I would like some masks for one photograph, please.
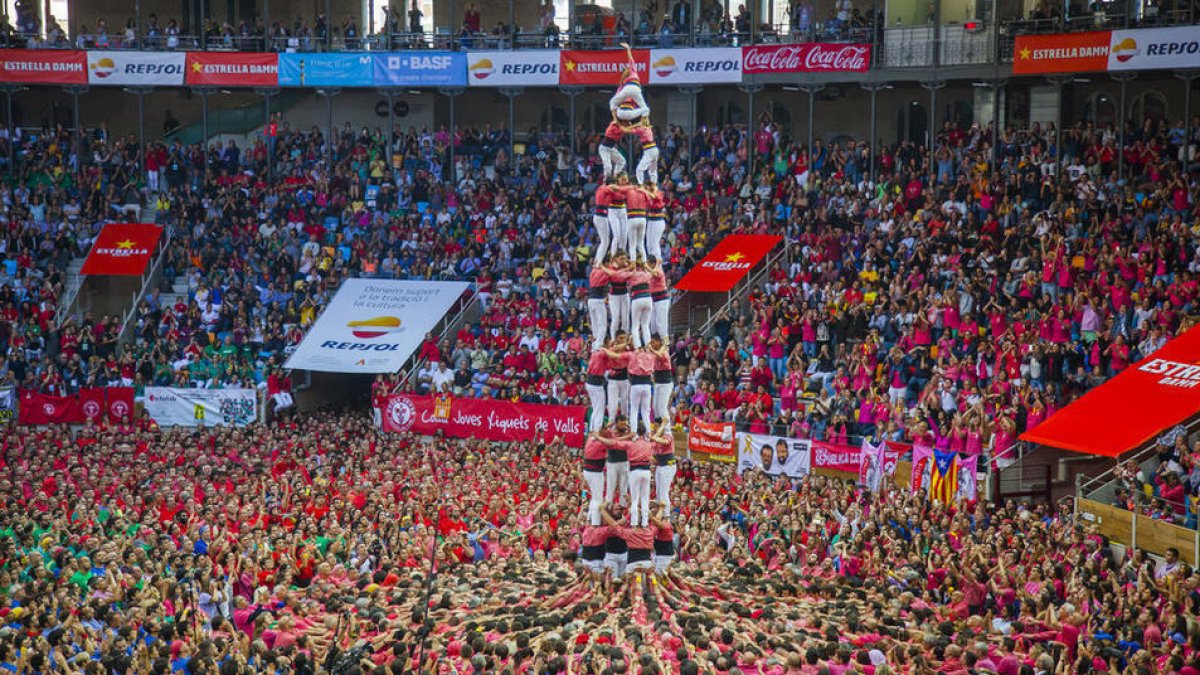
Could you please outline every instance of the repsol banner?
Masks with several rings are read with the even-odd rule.
[[[470,286],[465,282],[352,279],[346,280],[286,363],[285,368],[332,372],[369,373],[398,372],[437,322]]]

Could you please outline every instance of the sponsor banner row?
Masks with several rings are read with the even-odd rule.
[[[1019,35],[1015,40],[1013,70],[1014,74],[1039,74],[1167,69],[1183,69],[1200,67],[1200,31],[1193,27],[1160,28],[1101,31],[1069,34]]]
[[[141,86],[300,87],[396,87],[519,86],[614,86],[628,62],[625,52],[617,50],[551,50],[480,52],[419,51],[390,53],[277,53],[12,50],[0,51],[0,82],[29,84]],[[745,74],[778,74],[816,72],[865,72],[869,66],[871,45],[810,43],[801,45],[633,50],[634,66],[644,85],[674,85],[739,83]]]
[[[584,441],[586,407],[515,403],[501,400],[457,398],[448,395],[424,396],[400,394],[387,397],[382,410],[382,427],[385,432],[411,432],[429,435],[441,434],[450,437],[512,442],[528,442],[540,438],[548,440],[559,439],[571,447],[582,447]]]
[[[160,426],[246,426],[256,422],[258,413],[258,393],[256,389],[240,388],[218,389],[202,389],[159,387],[146,387],[143,405],[147,414]]]
[[[465,282],[351,279],[344,280],[333,299],[311,327],[286,364],[285,368],[332,372],[367,373],[397,373],[438,321],[470,286]]]
[[[705,422],[693,419],[689,427],[688,440],[689,451],[708,454],[711,459],[723,461],[736,461],[739,475],[748,470],[764,471],[769,474],[798,478],[808,475],[814,468],[859,475],[859,481],[874,491],[878,490],[880,476],[894,475],[899,459],[913,447],[905,443],[885,442],[872,443],[870,439],[863,439],[861,445],[846,445],[830,442],[754,433],[737,432],[733,422]]]

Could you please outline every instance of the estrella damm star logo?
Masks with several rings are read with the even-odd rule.
[[[565,64],[566,69],[569,71],[574,71],[576,67],[576,63],[570,60],[568,60]]]
[[[1032,51],[1028,48],[1021,49],[1020,55],[1022,60],[1027,60],[1031,58]]]
[[[725,262],[740,262],[746,256],[741,252],[735,252],[725,256]]]

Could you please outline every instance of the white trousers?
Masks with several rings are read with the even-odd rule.
[[[621,497],[626,494],[628,489],[629,469],[629,464],[626,460],[625,462],[607,462],[605,475],[605,501],[610,502],[617,502],[622,501]]]
[[[673,393],[674,387],[674,383],[654,383],[652,393],[652,414],[655,421],[659,423],[666,419],[669,419],[669,409],[671,397]]]
[[[670,495],[670,490],[676,473],[677,467],[673,464],[665,466],[659,466],[655,468],[655,501],[659,502],[665,505],[669,517],[671,508]]]
[[[619,331],[629,331],[630,327],[630,296],[627,292],[619,295],[609,294],[609,308],[611,315],[609,325],[609,338],[615,338]]]
[[[593,266],[602,263],[610,248],[611,236],[611,227],[607,216],[593,215],[593,224],[597,232],[598,238],[598,243],[595,254],[593,258]]]
[[[647,256],[646,243],[647,220],[643,217],[627,218],[628,230],[628,234],[627,249],[631,258],[644,260]]]
[[[629,407],[630,385],[628,379],[622,380],[615,380],[609,379],[607,383],[607,397],[606,406],[609,421],[615,420],[618,414],[622,414],[629,415]]]
[[[630,387],[630,421],[631,431],[635,435],[651,433],[651,384],[637,384]]]
[[[660,335],[665,342],[670,339],[669,312],[670,312],[670,299],[653,302],[651,325],[651,333]]]
[[[627,122],[636,120],[650,113],[640,85],[630,83],[618,89],[610,100],[610,110],[614,111],[619,119]],[[621,108],[621,103],[632,103],[632,108]]]
[[[653,218],[647,220],[646,241],[646,251],[649,257],[657,259],[661,262],[663,260],[662,239],[666,229],[666,220],[659,218]]]
[[[613,253],[620,251],[628,251],[628,234],[627,209],[623,207],[614,208],[610,207],[608,213],[608,218],[611,231],[611,241],[610,246]]]
[[[607,397],[606,396],[606,387],[599,385],[586,384],[585,389],[589,397],[591,405],[591,414],[589,424],[589,431],[594,432],[602,429],[606,410]]]
[[[280,392],[272,396],[272,399],[275,403],[275,410],[278,411],[292,406],[294,401],[290,393],[286,392]]]
[[[603,503],[605,491],[605,475],[603,471],[591,471],[583,470],[583,476],[589,490],[588,522],[594,526],[599,526],[601,522],[600,508]]]
[[[643,150],[635,171],[636,180],[640,184],[644,184],[647,182],[658,185],[658,167],[659,151],[656,146]]]
[[[651,318],[653,311],[653,300],[648,296],[633,299],[630,304],[632,326],[631,331],[634,347],[639,348],[649,343],[651,336]]]
[[[605,180],[609,179],[624,172],[626,167],[626,161],[624,156],[616,145],[609,147],[602,144],[597,151],[601,159]]]
[[[648,526],[651,479],[649,468],[629,471],[628,479],[630,498],[630,524],[635,527],[643,527]]]
[[[607,313],[608,311],[606,300],[602,299],[596,299],[588,298],[587,305],[591,331],[593,337],[592,344],[592,349],[598,349],[602,347],[608,327]]]

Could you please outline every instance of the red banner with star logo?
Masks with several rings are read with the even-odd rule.
[[[709,254],[694,267],[676,284],[676,288],[682,290],[708,292],[726,292],[733,288],[782,238],[778,236],[733,234],[728,236],[716,245]]]
[[[625,50],[567,50],[560,52],[559,85],[606,86],[617,86],[622,72],[630,61]],[[641,84],[645,85],[649,80],[650,50],[632,50],[635,69]]]
[[[155,224],[129,223],[111,223],[106,225],[94,243],[82,268],[81,273],[91,275],[129,275],[134,276],[142,274],[150,260],[163,229]]]

